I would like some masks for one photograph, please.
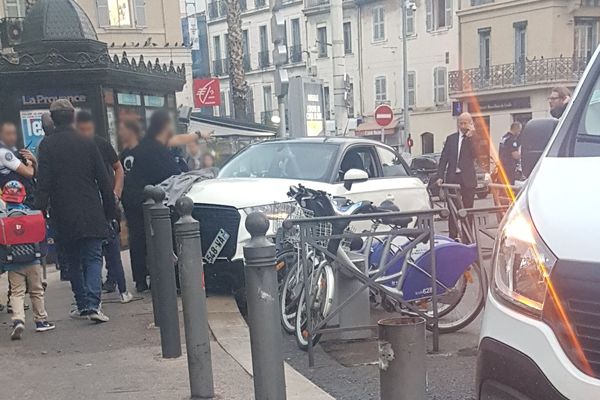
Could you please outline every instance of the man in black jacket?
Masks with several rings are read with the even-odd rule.
[[[116,218],[114,196],[102,158],[94,142],[77,134],[73,126],[75,110],[69,101],[62,99],[52,103],[50,110],[55,126],[53,134],[42,141],[39,151],[38,191],[35,199],[38,210],[46,210],[51,206],[51,216],[57,231],[57,238],[65,252],[69,267],[69,275],[78,309],[72,313],[72,317],[85,317],[97,322],[106,322],[109,318],[100,310],[101,302],[102,241],[108,236],[108,221]]]
[[[458,131],[448,136],[444,145],[438,167],[438,185],[444,183],[455,184],[459,184],[463,205],[466,208],[472,208],[474,203],[475,189],[477,185],[477,180],[475,168],[476,154],[473,147],[472,138],[474,131],[473,119],[469,113],[462,113],[458,119]],[[452,216],[449,219],[449,235],[453,238],[458,238],[458,230],[456,222]]]

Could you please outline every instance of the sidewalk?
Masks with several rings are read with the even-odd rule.
[[[0,384],[3,399],[36,399],[53,400],[76,399],[104,400],[157,399],[165,400],[189,398],[189,386],[185,348],[183,357],[173,360],[163,360],[161,356],[159,332],[152,325],[152,307],[149,295],[126,305],[118,303],[114,294],[104,297],[103,309],[112,321],[101,325],[95,325],[89,321],[73,320],[68,317],[72,295],[68,282],[59,282],[59,273],[49,265],[46,302],[50,320],[56,322],[56,330],[43,334],[34,332],[31,312],[27,312],[27,328],[21,341],[10,341],[10,316],[4,311],[0,313]],[[219,316],[228,315],[231,319],[231,330],[239,336],[238,341],[228,342],[229,337],[224,338],[225,346],[213,340],[211,347],[216,399],[239,400],[253,399],[253,384],[247,357],[242,363],[236,353],[248,356],[247,328],[244,336],[243,319],[228,306],[210,313],[217,318],[217,332],[228,327]],[[300,394],[308,390],[316,395],[309,397],[316,400],[333,399],[289,367],[287,371],[288,381],[288,392]],[[0,302],[5,304],[7,281],[5,274],[0,277]],[[126,273],[130,273],[125,252]],[[290,396],[290,400],[308,397]],[[183,344],[184,338],[182,326],[181,332]],[[224,300],[222,304],[231,304]]]

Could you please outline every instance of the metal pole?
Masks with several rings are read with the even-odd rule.
[[[403,111],[404,126],[403,133],[404,131],[404,141],[410,132],[409,100],[408,79],[408,74],[407,41],[407,29],[406,25],[407,19],[407,8],[409,5],[407,0],[402,0],[402,29],[403,63],[403,105],[404,113]],[[403,146],[403,140],[399,140],[398,147]]]
[[[379,340],[380,397],[381,400],[426,400],[426,370],[425,361],[426,357],[425,332],[425,319],[418,317],[402,317],[379,320],[378,324]]]
[[[331,29],[332,47],[333,79],[334,89],[334,104],[336,128],[336,135],[343,135],[346,128],[348,118],[345,97],[346,88],[345,81],[346,70],[343,34],[343,0],[330,0]]]
[[[432,290],[432,298],[433,336],[433,352],[439,352],[439,326],[438,303],[438,295],[437,272],[435,245],[435,231],[433,215],[430,215],[427,221],[430,234],[429,239],[431,259]]]
[[[279,137],[284,139],[287,135],[287,126],[286,113],[285,96],[279,96],[278,99],[279,105],[278,103],[280,120],[279,131]]]
[[[252,213],[247,217],[246,228],[252,238],[244,248],[245,268],[245,277],[248,300],[248,319],[250,334],[255,394],[256,400],[286,400],[286,395],[282,342],[283,341],[278,312],[279,306],[278,285],[276,268],[275,245],[265,237],[269,227],[269,222],[262,213]]]
[[[184,196],[177,200],[176,209],[181,218],[175,224],[175,229],[182,297],[185,334],[191,395],[192,399],[207,399],[214,397],[214,390],[211,358],[210,339],[207,318],[206,296],[204,284],[204,272],[203,267],[199,223],[191,216],[194,204],[190,198]]]
[[[152,244],[152,237],[150,221],[150,207],[154,205],[155,201],[152,197],[153,186],[147,185],[144,189],[144,196],[146,199],[142,205],[146,238],[146,266],[150,275],[150,287],[151,291],[154,322],[155,327],[159,327],[159,317],[160,313],[159,308],[159,302],[157,298],[158,294],[158,286],[156,272],[154,266],[154,258],[152,252],[153,245]]]
[[[383,143],[385,143],[385,130],[382,126],[381,131],[381,136],[380,141]]]
[[[181,349],[178,306],[177,300],[175,270],[174,266],[175,258],[173,251],[172,229],[169,208],[162,204],[166,194],[161,187],[155,187],[152,191],[155,204],[149,208],[150,214],[150,226],[152,238],[152,251],[157,278],[155,284],[157,288],[157,300],[159,304],[161,344],[163,358],[176,358],[182,354]]]

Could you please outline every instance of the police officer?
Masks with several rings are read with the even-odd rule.
[[[33,203],[33,195],[34,189],[33,180],[37,167],[37,161],[34,155],[28,149],[17,150],[17,130],[15,125],[11,122],[4,122],[0,124],[0,187],[4,187],[7,182],[14,180],[21,182],[24,186],[27,194],[25,204],[31,207]]]
[[[518,165],[521,157],[519,136],[522,130],[522,123],[516,121],[511,124],[510,131],[503,136],[499,145],[499,158],[506,175],[507,182],[500,182],[507,184],[514,185],[516,177]]]

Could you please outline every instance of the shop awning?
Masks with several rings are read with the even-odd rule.
[[[276,136],[276,132],[264,129],[259,124],[245,124],[235,121],[224,121],[224,118],[210,117],[201,117],[191,116],[189,130],[191,132],[199,130],[204,131],[214,130],[214,137],[245,137],[268,138]]]
[[[356,136],[380,136],[382,127],[379,126],[373,117],[370,117],[364,122],[358,126],[355,132]],[[384,128],[384,135],[393,135],[401,124],[400,118],[394,118],[391,123]]]

